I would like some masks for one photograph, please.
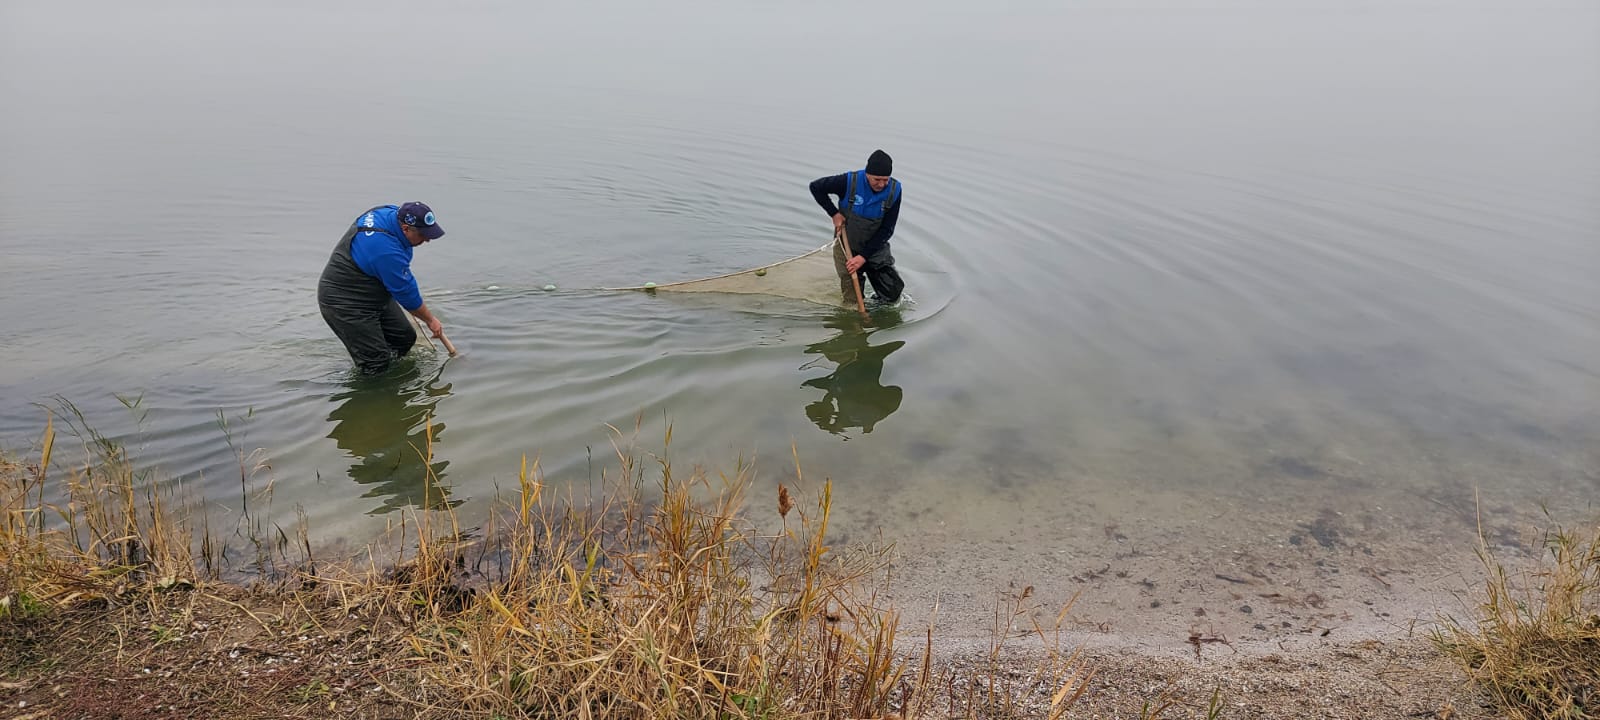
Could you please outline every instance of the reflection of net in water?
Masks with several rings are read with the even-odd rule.
[[[821,247],[796,257],[760,267],[707,278],[656,285],[652,288],[641,286],[610,289],[625,290],[639,290],[652,289],[656,291],[746,294],[771,295],[807,301],[830,306],[854,306],[854,299],[843,296],[840,275],[835,268],[832,241]]]

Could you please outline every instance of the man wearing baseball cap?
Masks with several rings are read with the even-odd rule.
[[[358,369],[365,373],[380,373],[409,351],[418,337],[403,313],[408,312],[424,322],[434,337],[442,339],[442,323],[427,309],[410,268],[414,248],[445,234],[431,209],[422,202],[411,202],[373,207],[357,218],[336,245],[321,275],[318,288],[318,301],[322,317],[347,349]]]

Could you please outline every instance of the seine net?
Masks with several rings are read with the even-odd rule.
[[[657,285],[653,287],[639,286],[611,289],[622,290],[654,290],[660,292],[686,292],[772,295],[806,301],[834,307],[855,306],[854,292],[847,275],[843,275],[835,263],[835,242],[831,242],[804,254],[767,265],[712,277]]]

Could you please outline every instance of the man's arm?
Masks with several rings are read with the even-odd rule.
[[[423,303],[419,288],[410,270],[408,259],[396,248],[386,248],[372,257],[371,262],[378,277],[388,291],[403,308],[414,313]]]
[[[810,191],[818,205],[831,217],[840,213],[830,195],[836,195],[842,198],[848,190],[848,174],[840,174],[839,175],[822,177],[811,182],[809,186]]]
[[[393,297],[405,310],[425,323],[429,331],[437,338],[442,334],[442,325],[426,306],[415,279],[410,270],[408,260],[396,249],[391,249],[374,256],[372,262],[380,279]]]
[[[442,324],[423,303],[409,312],[424,323],[434,337],[442,337]]]

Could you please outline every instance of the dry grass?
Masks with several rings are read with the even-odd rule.
[[[777,537],[757,538],[741,529],[737,517],[751,478],[745,466],[731,476],[675,476],[670,461],[657,457],[653,502],[646,503],[645,463],[618,450],[619,473],[608,478],[607,503],[593,509],[550,498],[535,468],[521,471],[510,514],[492,527],[477,549],[427,540],[398,576],[418,633],[411,641],[429,679],[454,693],[469,711],[540,717],[778,717],[783,716],[862,717],[885,711],[900,685],[905,662],[893,659],[893,615],[873,603],[869,580],[882,566],[869,557],[844,558],[825,545],[832,486],[825,482],[812,509],[797,509],[795,526]],[[483,578],[475,584],[459,578],[470,564]],[[440,518],[419,518],[425,539]]]
[[[152,481],[149,475],[136,472],[121,446],[95,433],[84,438],[83,451],[91,459],[57,482],[62,502],[48,502],[47,486],[58,435],[52,418],[42,438],[39,463],[24,467],[14,463],[0,470],[0,592],[0,618],[25,618],[54,606],[128,599],[156,591],[192,588],[196,580],[191,541],[195,534],[187,512],[171,513],[171,493]]]
[[[1505,715],[1518,720],[1548,719],[1575,720],[1600,717],[1600,524],[1586,532],[1558,528],[1544,533],[1540,544],[1544,551],[1535,567],[1521,572],[1509,572],[1480,538],[1478,553],[1488,576],[1474,623],[1465,625],[1452,618],[1443,619],[1443,628],[1434,634],[1435,645],[1457,662]]]
[[[85,460],[66,473],[51,473],[60,463],[53,423],[44,434],[38,465],[0,467],[0,630],[87,609],[142,607],[142,633],[158,647],[179,637],[150,618],[205,616],[188,602],[235,608],[272,637],[290,637],[319,624],[358,622],[370,632],[393,628],[368,675],[418,717],[685,717],[693,718],[1063,717],[1083,693],[1090,675],[1072,655],[1059,652],[1059,623],[1019,625],[1026,591],[997,616],[996,641],[985,660],[965,670],[939,669],[931,629],[908,645],[902,641],[897,612],[882,600],[888,583],[887,546],[835,548],[827,541],[833,488],[827,479],[809,491],[796,457],[797,487],[779,486],[771,532],[761,533],[745,513],[754,470],[741,461],[730,474],[676,473],[668,456],[633,451],[616,432],[616,468],[603,473],[605,491],[597,502],[558,496],[525,458],[517,483],[479,533],[463,532],[451,506],[416,510],[396,527],[393,549],[374,548],[365,563],[313,562],[303,523],[294,539],[277,526],[243,521],[258,578],[255,604],[216,577],[226,554],[195,502],[183,503],[149,475],[138,473],[117,443],[83,432]],[[1027,635],[1046,648],[1046,659],[1022,674],[1007,660],[1007,639]],[[326,688],[313,678],[299,694],[311,697]],[[431,442],[418,450],[431,464]]]

